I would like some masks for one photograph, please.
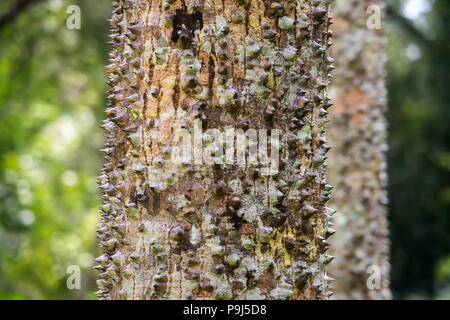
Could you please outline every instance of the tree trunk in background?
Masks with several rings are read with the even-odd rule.
[[[329,38],[328,1],[293,0],[276,2],[255,0],[213,0],[195,1],[129,0],[115,2],[112,20],[112,63],[108,68],[110,89],[108,117],[103,126],[106,131],[106,163],[98,182],[104,192],[101,224],[97,233],[105,254],[96,259],[100,271],[98,296],[102,299],[325,299],[329,295],[325,267],[332,259],[326,254],[330,211],[325,205],[330,196],[330,186],[325,183],[325,155],[329,148],[325,140],[326,109],[330,106],[326,93],[332,60],[326,54]],[[280,129],[279,173],[272,175],[256,165],[211,165],[195,163],[177,165],[170,156],[182,140],[174,133],[182,127],[191,134],[199,124],[205,129]],[[203,137],[203,144],[216,135]],[[268,149],[277,146],[274,139]]]
[[[333,55],[337,62],[333,84],[330,90],[330,95],[335,106],[332,110],[329,134],[332,148],[330,152],[328,179],[335,188],[331,206],[339,212],[333,222],[338,232],[332,241],[331,251],[336,258],[329,271],[330,275],[335,278],[335,299],[387,299],[391,297],[389,286],[388,235],[386,213],[387,197],[386,188],[387,178],[385,156],[387,150],[385,113],[386,107],[384,38],[382,30],[370,30],[367,25],[367,18],[375,18],[366,12],[369,5],[374,5],[383,10],[383,2],[371,0],[361,1],[337,0],[334,4],[334,24],[335,44],[333,48]],[[368,278],[371,288],[381,282],[381,288],[370,289],[367,284]],[[376,279],[378,270],[381,270],[381,278]]]

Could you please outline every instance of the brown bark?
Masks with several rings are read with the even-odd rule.
[[[384,6],[383,1],[366,0],[362,1],[337,0],[334,5],[334,26],[335,44],[332,50],[337,62],[330,94],[335,105],[331,114],[331,123],[329,132],[331,149],[330,154],[330,167],[328,178],[335,188],[330,206],[339,211],[334,220],[337,235],[333,237],[331,251],[337,257],[330,269],[330,274],[335,280],[335,299],[387,299],[391,297],[389,286],[388,235],[386,213],[387,198],[386,187],[387,179],[385,154],[387,150],[385,113],[386,107],[384,38],[382,29],[368,29],[367,21],[374,12],[367,12],[369,5],[375,5],[383,11]],[[380,288],[375,287],[375,270],[381,270]]]
[[[208,0],[187,2],[178,0],[121,0],[113,4],[111,64],[108,68],[110,79],[108,117],[103,126],[106,131],[106,164],[98,181],[103,191],[102,221],[98,231],[104,254],[96,260],[100,271],[98,296],[102,299],[326,299],[329,294],[325,268],[332,258],[326,254],[328,246],[327,239],[332,232],[328,227],[329,210],[325,205],[330,196],[330,186],[325,182],[326,152],[325,127],[330,104],[327,96],[328,72],[332,69],[331,60],[326,54],[329,38],[328,1],[287,0],[278,2],[253,0]],[[279,173],[272,174],[259,165],[222,164],[208,165],[203,162],[180,165],[171,160],[171,154],[182,142],[176,131],[183,128],[192,133],[199,120],[205,129],[280,130]],[[207,145],[205,135],[199,144]]]

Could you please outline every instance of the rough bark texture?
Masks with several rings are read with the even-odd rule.
[[[366,9],[371,5],[376,5],[383,10],[383,1],[366,0],[362,1],[337,0],[334,4],[334,25],[335,43],[333,53],[337,62],[330,94],[335,105],[331,114],[330,137],[330,166],[328,178],[335,188],[330,206],[339,213],[333,221],[338,232],[332,241],[332,252],[336,259],[330,269],[330,274],[335,280],[335,299],[390,299],[389,281],[388,236],[386,213],[387,198],[386,189],[387,178],[385,156],[387,150],[385,113],[386,107],[384,38],[382,30],[370,30],[366,23],[369,16]],[[367,282],[373,271],[366,269],[373,264],[381,268],[381,289],[368,289]]]
[[[100,273],[98,297],[102,299],[326,299],[329,295],[325,267],[333,259],[326,254],[329,245],[327,239],[333,232],[328,226],[328,219],[332,212],[325,205],[330,196],[331,187],[325,183],[326,153],[325,127],[330,103],[326,95],[332,61],[325,53],[330,43],[328,1],[292,0],[287,1],[233,0],[176,1],[172,0],[122,0],[114,3],[111,63],[108,67],[111,88],[106,120],[103,125],[106,132],[106,163],[98,182],[104,192],[101,224],[98,231],[104,254],[96,259]],[[270,175],[257,166],[176,164],[170,160],[171,151],[181,142],[174,132],[181,127],[193,132],[196,120],[200,120],[204,128],[276,129],[281,131],[279,174]]]

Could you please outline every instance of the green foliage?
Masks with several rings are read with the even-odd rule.
[[[95,231],[99,198],[95,182],[95,177],[101,165],[101,156],[98,150],[102,142],[102,133],[98,126],[103,115],[105,84],[104,66],[107,61],[107,50],[108,18],[111,10],[109,1],[75,1],[81,7],[82,30],[70,30],[66,29],[67,9],[74,1],[50,0],[31,7],[14,21],[0,30],[0,122],[0,299],[45,298],[92,298],[96,274],[90,269],[95,252]],[[66,286],[66,269],[68,265],[79,265],[82,270],[82,290],[69,290]],[[4,11],[9,5],[10,1],[0,7]]]
[[[390,127],[389,138],[390,150],[388,159],[389,167],[389,184],[392,269],[392,286],[397,298],[414,297],[433,297],[437,291],[450,285],[448,278],[437,275],[438,262],[448,256],[450,249],[450,159],[449,155],[450,127],[450,91],[448,87],[450,80],[450,2],[446,0],[435,0],[428,3],[432,4],[431,11],[411,20],[404,18],[400,15],[400,5],[407,1],[390,1],[392,8],[388,26],[389,43],[388,48],[389,59],[388,70],[389,109],[388,118]]]

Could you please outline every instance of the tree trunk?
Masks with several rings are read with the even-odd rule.
[[[99,183],[103,193],[102,219],[98,232],[104,254],[96,259],[100,273],[98,297],[102,299],[326,299],[329,294],[325,266],[333,259],[326,254],[328,246],[327,238],[333,231],[328,228],[328,218],[332,213],[325,205],[330,196],[330,186],[325,183],[326,153],[325,127],[330,103],[326,95],[332,61],[326,54],[329,43],[328,1],[293,0],[276,2],[255,0],[205,0],[201,1],[159,0],[122,0],[114,3],[111,63],[108,67],[110,84],[108,118],[103,125],[106,131],[105,164]],[[255,154],[251,138],[256,131],[259,135],[258,151],[263,150],[264,130],[270,130],[270,169],[262,153]],[[247,153],[239,136],[228,138],[234,129],[247,135],[250,145]],[[207,153],[215,157],[213,162],[207,162]],[[212,129],[201,135],[202,130]]]
[[[333,54],[338,62],[330,95],[335,105],[331,114],[330,141],[332,148],[330,152],[330,169],[328,173],[329,182],[335,187],[331,207],[339,212],[334,222],[339,233],[332,239],[332,252],[337,257],[330,269],[331,276],[335,278],[335,299],[390,299],[389,285],[388,236],[386,214],[387,197],[386,188],[387,178],[385,156],[387,150],[385,113],[386,107],[384,38],[382,30],[377,28],[377,13],[383,13],[383,1],[366,0],[362,1],[337,0],[334,4],[336,17],[334,21],[335,44],[333,48]]]

